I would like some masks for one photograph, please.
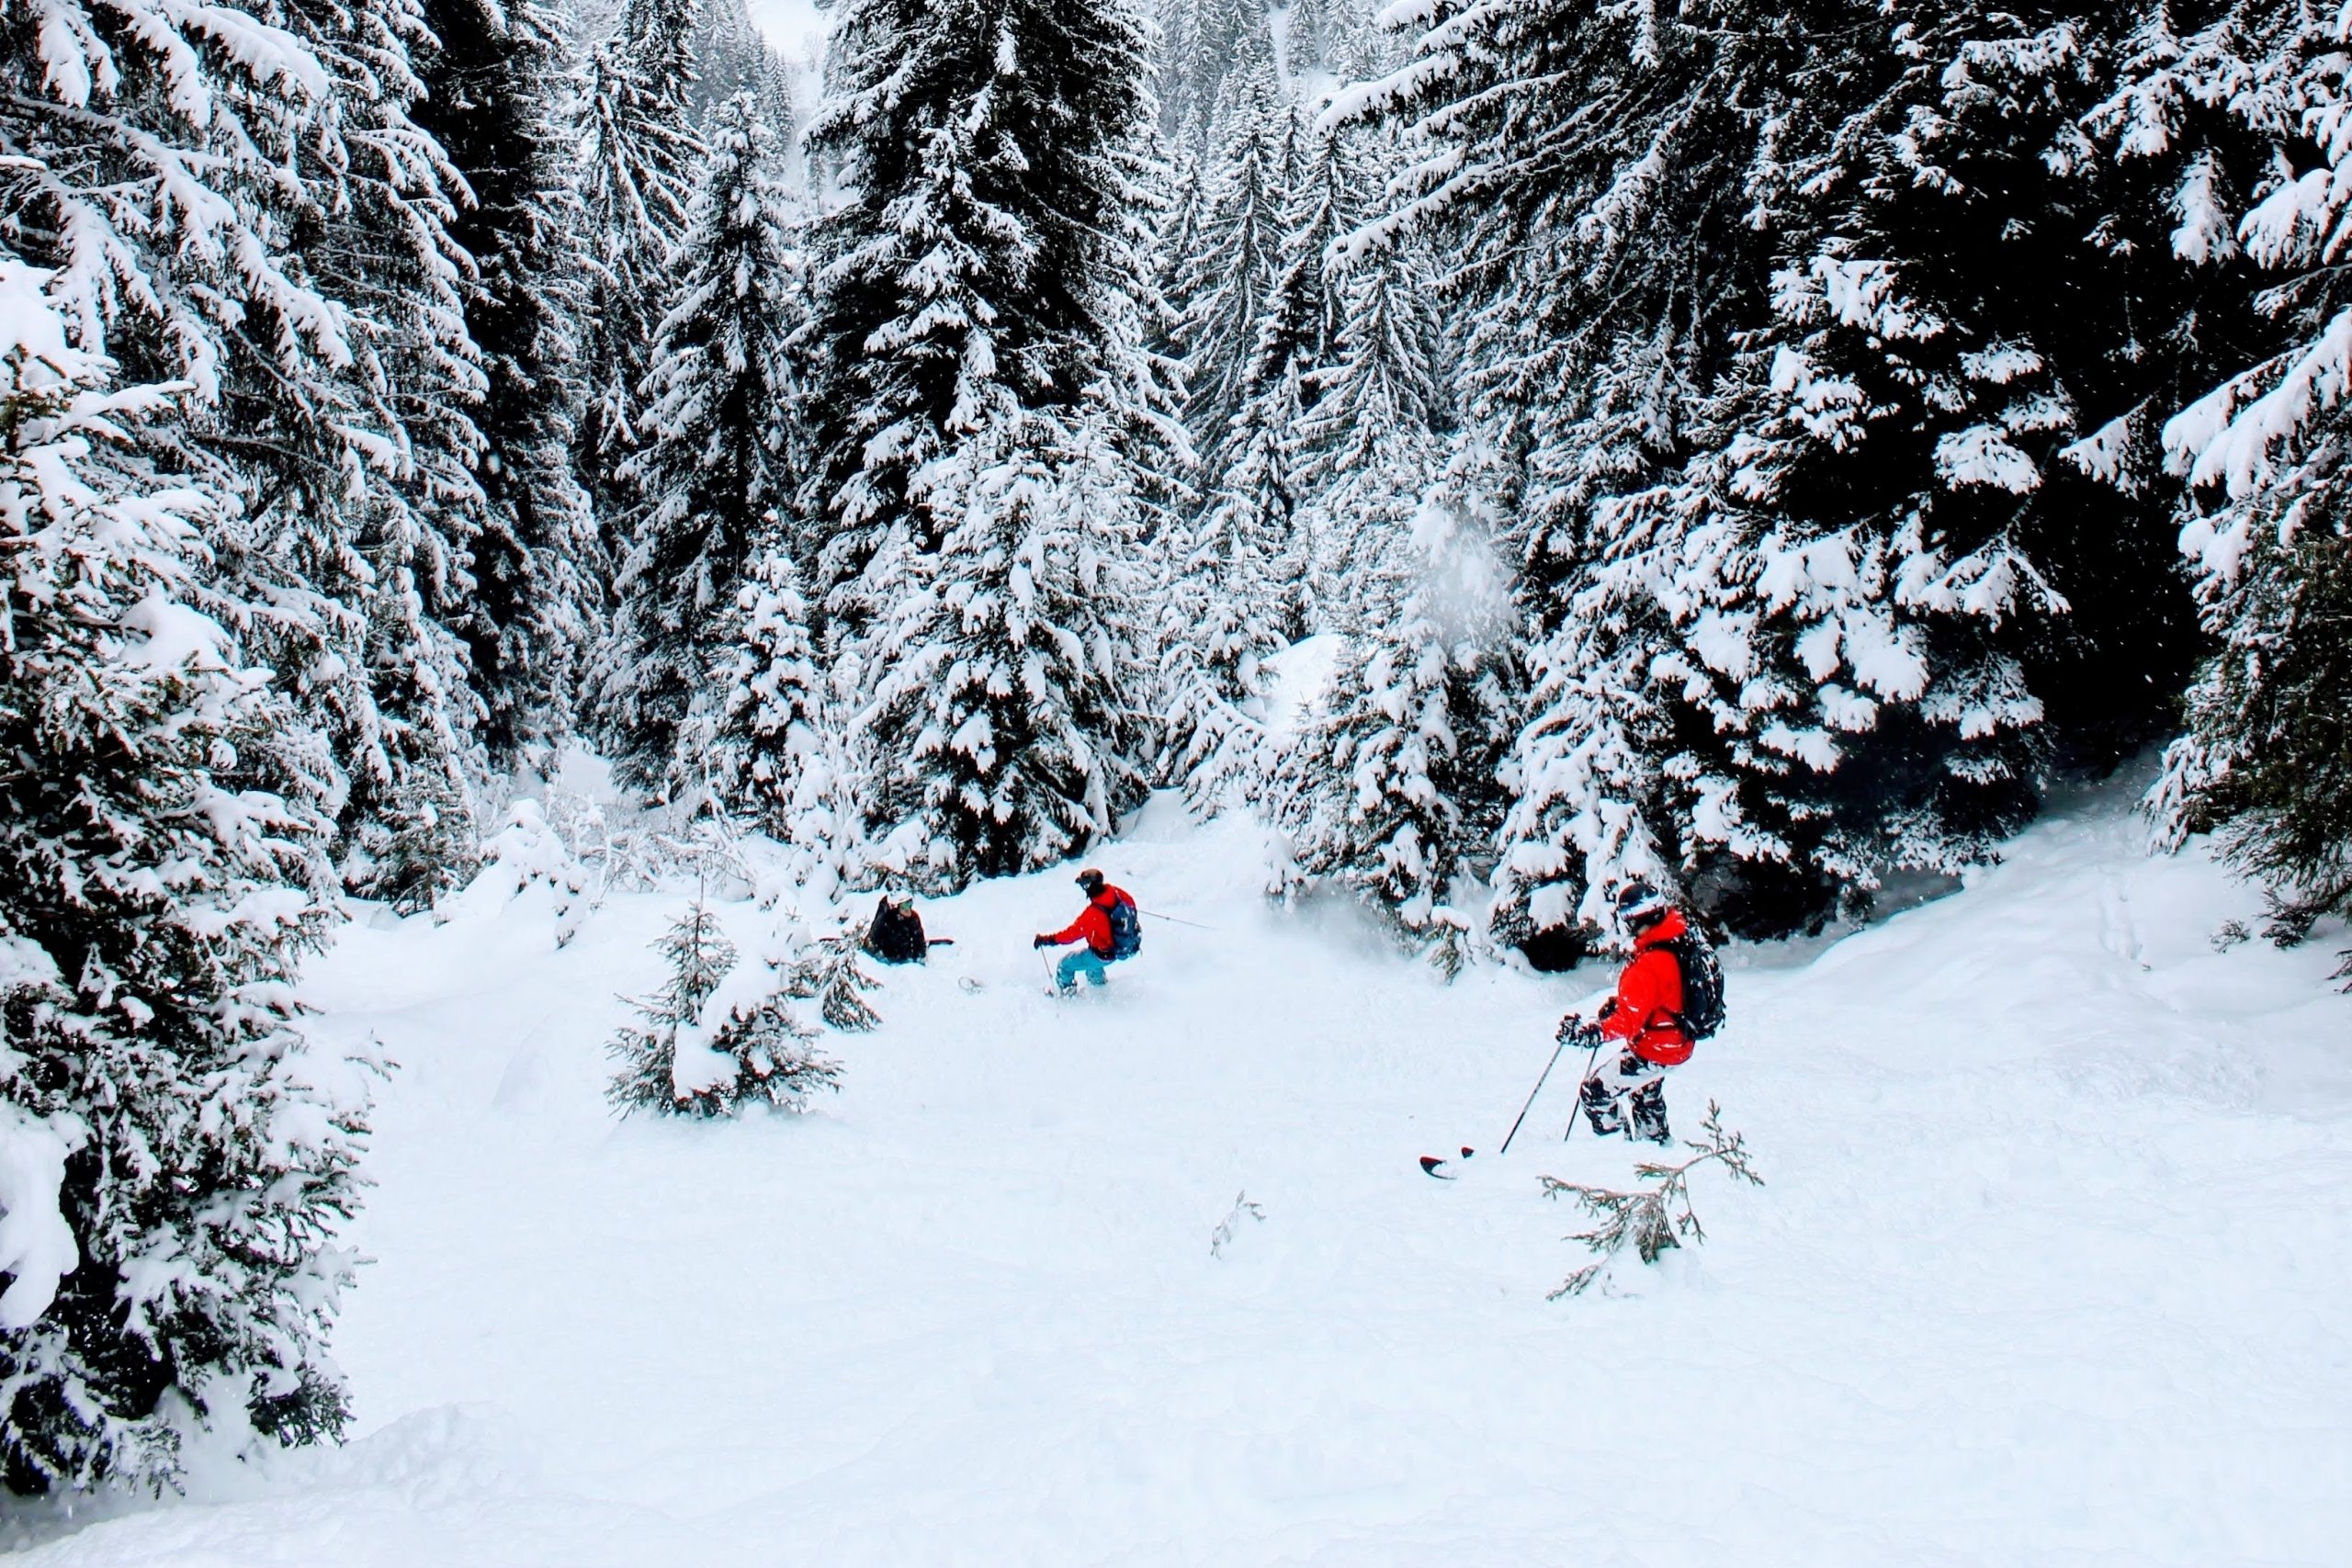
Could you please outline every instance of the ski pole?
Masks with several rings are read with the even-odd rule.
[[[1566,1045],[1566,1038],[1563,1037],[1555,1043],[1555,1051],[1506,1137],[1502,1142],[1498,1156],[1507,1154],[1512,1141]]]
[[[1138,912],[1151,918],[1206,931],[1214,931],[1215,928],[1178,918],[1139,908]]]
[[[1577,1104],[1572,1110],[1571,1117],[1563,1138],[1564,1143],[1571,1140],[1583,1109],[1582,1089],[1594,1078],[1598,1055],[1604,1040],[1596,1033],[1596,1038],[1588,1060],[1587,1072],[1579,1082]]]

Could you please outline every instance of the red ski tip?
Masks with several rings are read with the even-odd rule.
[[[1441,1156],[1424,1156],[1419,1157],[1419,1164],[1425,1174],[1439,1179],[1454,1179],[1452,1176],[1441,1168],[1446,1162]]]

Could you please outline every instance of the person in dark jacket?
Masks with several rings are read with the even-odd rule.
[[[1597,1135],[1628,1132],[1626,1111],[1630,1108],[1631,1136],[1664,1145],[1670,1141],[1663,1088],[1666,1073],[1689,1060],[1695,1046],[1683,1022],[1683,980],[1680,964],[1666,945],[1689,932],[1686,918],[1666,897],[1645,882],[1634,881],[1619,889],[1615,900],[1619,915],[1634,937],[1635,953],[1621,973],[1615,993],[1589,1023],[1572,1015],[1561,1021],[1563,1038],[1576,1032],[1600,1047],[1591,1077],[1583,1084],[1580,1097],[1584,1112]]]
[[[1078,950],[1063,957],[1057,973],[1057,985],[1064,994],[1074,992],[1080,976],[1094,987],[1106,985],[1105,964],[1122,958],[1114,934],[1114,925],[1123,924],[1132,931],[1136,910],[1134,899],[1123,890],[1108,884],[1101,871],[1090,868],[1080,873],[1076,880],[1089,900],[1074,922],[1059,933],[1038,933],[1032,945],[1037,949],[1081,943]]]
[[[921,918],[910,897],[896,900],[886,895],[880,898],[865,941],[867,951],[882,962],[896,964],[924,962],[929,945]]]

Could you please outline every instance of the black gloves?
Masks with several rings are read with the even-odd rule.
[[[1044,949],[1054,945],[1051,938],[1041,934],[1033,938],[1033,949]]]
[[[1555,1032],[1555,1042],[1565,1043],[1572,1042],[1587,1045],[1596,1042],[1600,1035],[1594,1025],[1571,1013],[1564,1016]]]

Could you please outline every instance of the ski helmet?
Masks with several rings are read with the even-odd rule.
[[[1090,898],[1100,896],[1107,881],[1100,869],[1089,868],[1080,872],[1074,880],[1086,893]]]
[[[1613,898],[1618,916],[1630,928],[1637,928],[1651,922],[1666,914],[1671,907],[1670,899],[1645,881],[1635,879],[1620,886]]]

